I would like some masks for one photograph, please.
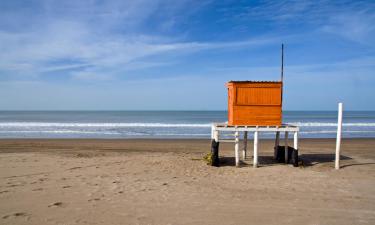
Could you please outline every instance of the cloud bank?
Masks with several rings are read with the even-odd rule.
[[[277,1],[241,2],[228,0],[224,1],[194,1],[150,0],[128,1],[113,0],[105,1],[86,0],[80,1],[59,1],[45,0],[22,2],[6,0],[0,2],[0,82],[3,88],[1,94],[14,100],[4,103],[0,108],[14,108],[15,102],[25,103],[27,93],[34,91],[37,86],[46,93],[61,89],[67,99],[83,93],[78,90],[86,85],[93,88],[85,92],[97,96],[94,89],[102,85],[114,89],[119,88],[118,84],[140,83],[157,84],[157,88],[150,95],[160,92],[165,83],[182,81],[189,85],[179,88],[188,92],[197,84],[191,80],[217,84],[234,79],[274,79],[278,77],[279,53],[279,45],[283,42],[287,44],[286,72],[288,76],[298,78],[299,82],[305,83],[314,79],[341,79],[364,86],[375,83],[374,77],[375,19],[375,4],[371,1],[328,1],[324,0],[312,1]],[[332,98],[337,99],[337,94],[344,90],[338,87]],[[124,90],[116,92],[119,96],[125,96],[129,93]],[[215,108],[225,108],[225,101],[221,101]],[[364,88],[366,97],[374,93]],[[77,107],[66,103],[65,108]],[[168,107],[161,99],[159,104]],[[102,97],[96,97],[104,100],[106,95],[102,93]],[[311,89],[307,96],[314,96]],[[13,91],[23,89],[25,93]],[[224,91],[215,94],[223,96]],[[150,88],[141,90],[151,92]],[[170,92],[179,90],[170,88]],[[200,108],[203,104],[192,107]],[[65,98],[55,97],[61,101]]]

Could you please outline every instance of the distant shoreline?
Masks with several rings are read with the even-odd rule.
[[[91,109],[85,110],[86,109],[78,110],[69,109],[65,110],[55,110],[51,109],[31,110],[5,109],[0,109],[0,112],[227,112],[227,110],[180,110],[176,109],[176,110],[172,109],[158,110],[151,110],[153,109],[147,110],[138,109],[130,110],[125,109],[117,110],[89,110]],[[283,112],[337,112],[337,109],[333,109],[331,110],[283,110]],[[375,110],[344,110],[347,112],[375,112]]]

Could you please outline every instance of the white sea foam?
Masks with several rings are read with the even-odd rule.
[[[9,128],[10,127],[30,127],[28,128],[35,127],[92,127],[105,128],[128,127],[156,127],[154,128],[162,127],[169,128],[188,127],[207,128],[212,125],[209,123],[76,123],[70,122],[72,123],[50,122],[0,122],[0,128],[5,127]],[[290,124],[302,127],[336,127],[337,123],[308,122],[291,122]],[[343,127],[375,127],[375,123],[343,123]]]
[[[13,134],[22,133],[26,133],[24,134],[31,133],[38,133],[63,134],[96,134],[113,135],[117,135],[122,133],[117,132],[97,131],[90,131],[72,130],[15,130],[17,131],[11,130],[12,131],[5,130],[7,131],[0,130],[0,133],[6,134],[9,133],[15,133]]]
[[[168,127],[172,127],[170,128],[177,127],[211,127],[211,124],[208,123],[204,124],[186,124],[180,123],[176,124],[170,123],[60,123],[56,122],[52,123],[44,122],[2,122],[4,123],[0,123],[0,128],[3,127],[100,127],[106,128],[115,127]]]
[[[86,135],[84,134],[101,135],[115,135],[136,136],[148,136],[152,135],[167,136],[207,136],[210,134],[208,133],[167,133],[165,134],[161,133],[157,134],[153,134],[134,132],[128,132],[124,133],[120,132],[96,131],[92,131],[72,130],[16,130],[18,131],[10,130],[0,130],[0,134],[79,134]]]
[[[316,131],[300,131],[300,134],[335,134],[338,132],[335,130],[320,130]],[[375,133],[375,131],[361,131],[353,130],[350,130],[346,131],[342,131],[342,133],[346,133],[350,134],[357,133]]]
[[[337,125],[337,123],[330,123],[312,122],[291,122],[290,124],[302,127],[336,127]],[[343,123],[343,126],[346,127],[375,127],[375,123]]]

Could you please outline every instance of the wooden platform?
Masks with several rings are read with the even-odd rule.
[[[212,145],[211,149],[213,162],[212,165],[218,165],[218,150],[220,142],[234,142],[235,148],[235,162],[238,167],[240,163],[239,148],[240,136],[240,132],[243,132],[243,159],[245,159],[247,154],[247,146],[248,132],[254,132],[254,138],[253,167],[258,167],[258,152],[259,132],[275,132],[275,147],[274,149],[276,157],[280,142],[280,132],[284,132],[285,134],[284,142],[285,146],[285,162],[288,163],[288,140],[289,132],[294,132],[293,139],[294,139],[293,148],[298,152],[298,137],[299,127],[294,125],[284,124],[280,126],[232,126],[225,123],[213,123],[211,129],[211,133]],[[234,139],[224,139],[221,134],[225,132],[232,132],[234,135]]]

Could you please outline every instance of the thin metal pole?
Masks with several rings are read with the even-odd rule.
[[[343,105],[344,104],[340,103],[338,105],[338,116],[337,133],[336,146],[335,163],[335,169],[339,169],[340,167],[340,152],[341,142],[342,124],[342,117]]]
[[[284,44],[282,44],[281,49],[281,111],[282,111],[283,95],[283,90],[284,82],[283,84],[284,74]]]
[[[284,70],[284,44],[282,44],[281,49],[281,82],[283,82]]]

